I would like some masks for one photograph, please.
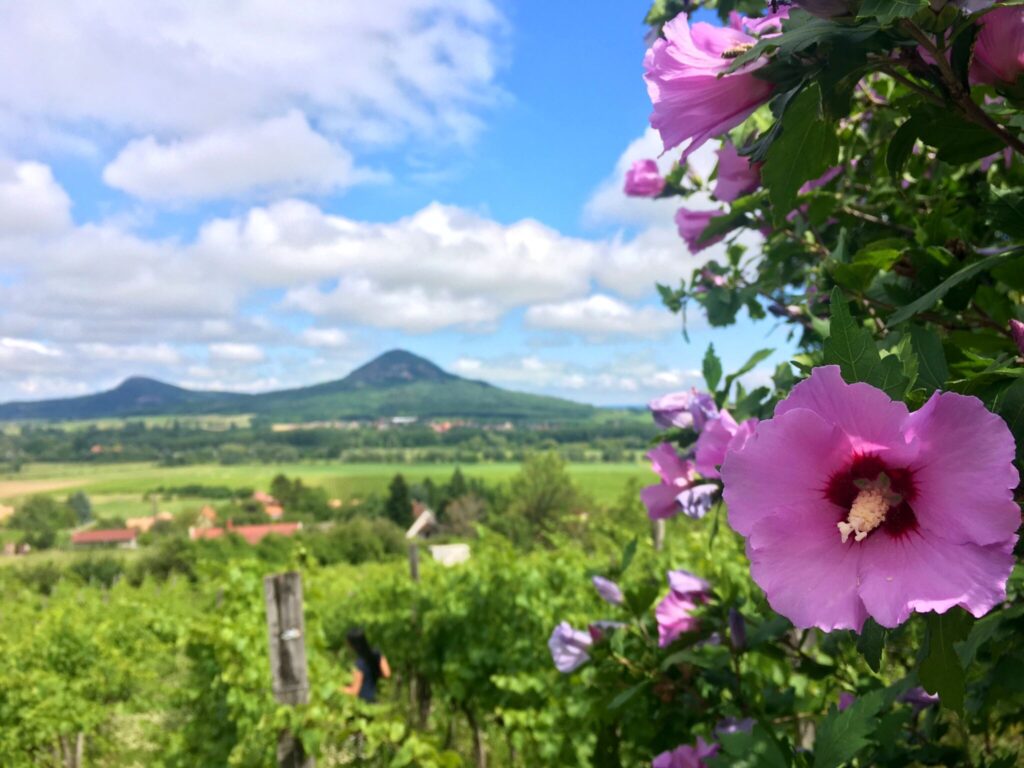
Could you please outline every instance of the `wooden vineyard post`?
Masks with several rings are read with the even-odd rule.
[[[408,556],[411,580],[414,582],[419,582],[419,545],[416,543],[410,543],[408,547]]]
[[[655,551],[661,551],[664,545],[665,531],[665,519],[658,519],[653,521],[652,522],[652,534],[653,544]]]
[[[309,703],[309,686],[305,644],[302,585],[299,572],[270,575],[264,578],[265,597],[273,694],[277,702],[292,706]],[[315,768],[315,759],[306,755],[299,740],[288,730],[279,735],[277,751],[278,768]]]

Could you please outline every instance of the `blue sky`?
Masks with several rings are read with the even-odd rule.
[[[587,4],[469,0],[386,0],[370,5],[310,0],[300,14],[271,0],[244,0],[230,14],[209,4],[111,2],[102,14],[86,0],[70,0],[59,16],[40,4],[8,4],[0,14],[0,61],[8,75],[0,86],[0,357],[0,399],[27,399],[92,392],[138,372],[195,387],[261,390],[337,378],[387,348],[402,347],[429,357],[448,369],[505,386],[609,404],[642,403],[656,394],[691,384],[710,339],[733,367],[758,347],[787,345],[770,322],[711,331],[692,315],[689,345],[651,290],[655,281],[674,282],[716,251],[690,255],[671,227],[674,203],[627,200],[620,192],[622,172],[629,161],[661,151],[646,125],[649,104],[642,81],[644,3],[615,0]],[[714,162],[711,147],[692,161],[709,173]]]

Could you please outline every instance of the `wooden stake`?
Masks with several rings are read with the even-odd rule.
[[[306,656],[301,575],[295,572],[266,576],[264,581],[272,687],[275,699],[280,703],[293,706],[309,703],[309,686]],[[280,733],[277,751],[278,768],[315,768],[315,759],[306,755],[299,740],[291,732]]]

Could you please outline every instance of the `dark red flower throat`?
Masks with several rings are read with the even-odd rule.
[[[824,492],[825,497],[839,508],[838,521],[844,521],[866,484],[884,483],[883,475],[888,478],[888,485],[892,493],[900,497],[900,501],[888,509],[884,519],[877,527],[891,537],[896,538],[917,529],[918,525],[912,504],[917,497],[917,490],[912,470],[905,468],[895,468],[888,465],[878,455],[856,454],[846,468],[838,471],[830,477]]]

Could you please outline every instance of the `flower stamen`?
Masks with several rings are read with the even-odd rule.
[[[857,543],[863,541],[868,534],[883,523],[889,510],[902,501],[902,497],[891,490],[891,481],[885,473],[880,473],[876,481],[858,480],[854,482],[860,490],[851,507],[847,519],[836,523],[843,543],[847,543],[851,533]]]

